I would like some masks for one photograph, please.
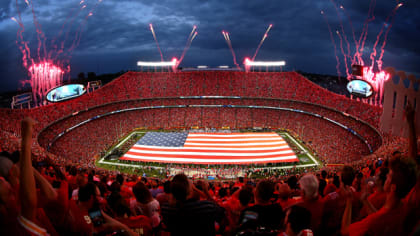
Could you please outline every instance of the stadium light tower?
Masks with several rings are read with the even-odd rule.
[[[161,67],[161,68],[168,67],[168,68],[171,67],[173,72],[177,72],[176,71],[178,65],[178,61],[177,58],[174,58],[170,61],[163,61],[153,62],[139,61],[137,62],[137,66],[144,67],[154,67],[156,71],[156,68]]]
[[[249,72],[251,67],[266,67],[266,70],[268,70],[268,67],[272,66],[275,67],[281,67],[286,65],[285,61],[252,61],[251,59],[247,58],[245,58],[244,63],[246,72]]]

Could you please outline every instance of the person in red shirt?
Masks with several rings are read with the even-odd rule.
[[[296,203],[296,199],[295,201],[292,197],[291,199],[291,190],[288,184],[287,183],[283,183],[283,184],[278,183],[276,186],[276,191],[278,194],[278,198],[277,202],[281,205],[282,209],[286,209],[292,205]]]
[[[244,185],[244,177],[238,177],[238,179],[236,183],[235,181],[234,187],[242,188]]]
[[[332,183],[328,183],[324,189],[323,193],[324,197],[331,193],[336,191],[337,189],[337,187]]]
[[[151,193],[144,183],[140,181],[133,187],[133,191],[135,198],[130,201],[130,207],[138,216],[140,212],[141,213],[146,216],[150,218],[152,222],[152,226],[155,228],[159,226],[161,220],[160,213],[160,206],[158,201],[152,197]]]
[[[261,180],[257,185],[255,191],[254,199],[255,201],[255,205],[244,209],[241,213],[239,220],[240,225],[238,229],[239,232],[244,231],[258,231],[259,229],[270,230],[279,230],[283,228],[284,218],[284,212],[280,204],[276,203],[272,204],[271,199],[274,193],[274,182],[267,180]]]
[[[197,190],[184,174],[177,174],[173,179],[171,183],[171,193],[173,197],[169,204],[164,204],[162,207],[163,222],[166,226],[171,235],[216,235],[215,222],[221,224],[224,220],[224,209],[211,201],[201,201],[192,197],[193,191],[197,191]]]
[[[380,172],[376,175],[375,180],[375,192],[369,196],[367,196],[370,192],[369,188],[371,188],[371,183],[368,182],[366,186],[367,190],[364,191],[361,197],[361,199],[364,205],[359,215],[359,219],[361,219],[367,216],[368,214],[376,212],[377,210],[382,208],[385,203],[387,194],[384,189],[384,186],[389,170],[388,168],[380,168]]]
[[[355,172],[353,168],[349,166],[344,166],[341,171],[339,175],[340,179],[340,187],[334,192],[330,193],[324,197],[324,208],[322,217],[321,230],[321,235],[339,235],[341,226],[341,222],[343,214],[346,204],[346,190],[347,188],[354,190],[351,186],[355,177]],[[355,208],[353,212],[358,212],[360,205],[359,200],[354,198],[353,208]]]
[[[124,176],[122,174],[118,174],[116,177],[116,183],[117,181],[120,185],[120,192],[122,197],[128,202],[129,202],[131,197],[134,197],[132,190],[132,188],[127,185],[126,184]]]
[[[84,235],[91,235],[93,232],[93,224],[91,219],[89,215],[89,209],[91,209],[96,201],[96,187],[93,183],[89,183],[80,187],[78,193],[78,201],[70,200],[68,217],[66,221],[67,231],[73,234]]]
[[[311,213],[305,208],[300,206],[294,205],[288,209],[285,219],[285,232],[280,236],[313,236],[313,233],[310,227],[311,223]]]
[[[169,202],[170,192],[170,181],[166,181],[165,183],[164,181],[163,188],[164,192],[163,193],[159,193],[156,197],[156,199],[159,203],[160,207],[161,206],[164,204]]]
[[[395,157],[390,162],[390,169],[385,183],[384,188],[387,193],[386,204],[378,211],[371,214],[361,221],[351,224],[352,213],[352,191],[347,187],[345,191],[347,197],[345,210],[343,215],[341,231],[342,235],[407,235],[406,230],[412,230],[410,229],[405,229],[404,224],[406,212],[408,205],[401,200],[410,192],[410,191],[416,183],[416,166],[412,158],[401,157]]]
[[[74,166],[68,166],[67,165],[66,170],[68,169],[68,172],[66,177],[69,187],[69,192],[71,193],[74,189],[78,188],[77,179],[76,181],[77,172],[77,168]]]
[[[338,176],[335,173],[334,176],[332,178],[328,179],[327,184],[325,188],[323,193],[324,197],[333,192],[335,192],[340,185],[340,181]]]
[[[100,194],[99,190],[96,185],[92,183],[89,183],[79,188],[78,197],[79,200],[77,202],[73,200],[70,201],[69,211],[67,221],[67,233],[71,235],[91,235],[94,233],[109,233],[118,231],[122,230],[126,232],[130,235],[134,235],[136,234],[132,231],[125,225],[109,216],[103,212],[100,208]],[[94,217],[92,211],[94,214],[99,216],[97,219]]]
[[[318,191],[319,193],[323,198],[324,194],[324,190],[327,184],[327,172],[324,170],[322,170],[321,174],[321,178],[319,178],[319,189]]]
[[[126,203],[121,194],[117,192],[114,192],[109,195],[107,200],[108,204],[111,209],[113,217],[117,220],[124,224],[128,227],[134,232],[140,235],[152,235],[153,231],[151,223],[149,217],[143,215],[135,216],[132,215],[129,207]]]
[[[220,204],[225,210],[227,219],[229,223],[225,231],[229,231],[233,233],[235,232],[239,222],[239,220],[242,210],[250,206],[250,203],[254,197],[252,187],[248,185],[244,185],[241,189],[236,191],[229,199],[222,204]]]
[[[86,185],[87,181],[88,183],[87,175],[86,177],[84,173],[78,173],[76,177],[77,188],[72,191],[72,199],[76,201],[78,200],[78,192],[80,187]]]
[[[311,214],[311,228],[317,236],[321,222],[323,211],[323,201],[320,197],[318,193],[319,186],[317,177],[311,174],[305,174],[299,181],[300,186],[302,191],[302,200],[295,205],[297,205],[306,208]]]

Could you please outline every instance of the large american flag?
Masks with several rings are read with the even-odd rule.
[[[272,132],[266,133],[211,133],[177,132],[147,132],[120,160],[127,160],[149,162],[182,163],[209,164],[238,164],[261,163],[297,162],[298,160],[295,154],[284,139],[276,133]]]

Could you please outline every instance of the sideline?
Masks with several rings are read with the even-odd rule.
[[[142,134],[147,133],[144,131],[135,131],[133,132],[121,141],[115,146],[108,151],[98,162],[101,164],[113,164],[117,165],[119,163],[112,163],[104,162],[105,157],[107,156],[114,151],[114,150],[122,145],[130,138],[134,135],[137,134]]]
[[[289,138],[298,146],[303,150],[307,151],[307,153],[308,155],[315,164],[311,164],[309,165],[313,166],[319,165],[319,163],[316,159],[316,158],[313,157],[311,153],[301,146],[293,137],[288,134],[290,133],[285,132],[284,134],[288,136],[288,138]]]

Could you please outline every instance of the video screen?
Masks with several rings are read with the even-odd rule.
[[[347,89],[349,93],[356,96],[365,98],[370,97],[373,93],[373,89],[371,85],[367,82],[362,80],[351,80],[347,85]]]
[[[86,93],[86,89],[84,85],[78,84],[68,84],[70,85],[65,85],[58,87],[55,88],[49,91],[46,97],[46,99],[50,102],[59,102],[75,98],[80,96]]]

